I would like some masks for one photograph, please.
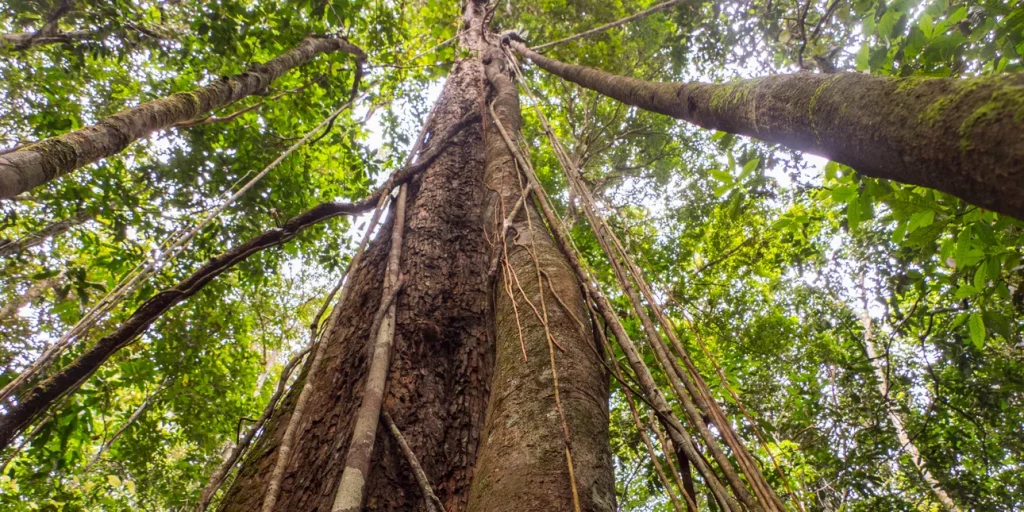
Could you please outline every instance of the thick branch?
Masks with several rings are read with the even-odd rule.
[[[0,48],[8,47],[16,51],[23,51],[32,48],[61,43],[68,43],[101,39],[105,34],[105,32],[90,30],[75,30],[44,35],[38,35],[35,33],[20,33],[0,34]]]
[[[1024,76],[1009,74],[964,80],[941,78],[891,78],[858,73],[815,74],[807,73],[781,74],[723,84],[649,82],[557,61],[536,53],[517,40],[510,40],[511,47],[547,71],[622,102],[709,128],[753,137],[822,156],[849,166],[864,175],[933,188],[994,211],[1024,220],[1024,117]]]
[[[41,185],[81,167],[118,153],[135,141],[157,131],[199,116],[265,90],[274,80],[293,68],[303,65],[319,54],[342,51],[354,54],[361,63],[366,55],[358,48],[341,38],[307,37],[297,47],[262,65],[227,79],[190,92],[179,92],[167,97],[149,102],[111,116],[92,126],[63,135],[47,139],[0,156],[0,198],[8,198]]]

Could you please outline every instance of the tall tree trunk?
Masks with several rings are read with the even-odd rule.
[[[494,222],[501,223],[499,201],[491,190],[496,176],[516,177],[489,124],[471,126],[410,187],[401,269],[406,283],[398,297],[393,352],[383,409],[391,415],[447,512],[471,510],[572,510],[573,501],[561,425],[554,403],[548,343],[541,322],[518,300],[529,363],[523,363],[510,300],[490,291],[488,271],[493,253]],[[277,502],[277,510],[330,510],[342,470],[369,363],[372,318],[379,305],[391,222],[369,247],[362,264],[351,271],[351,291],[341,307],[338,324],[329,327],[323,339],[326,350],[318,373],[301,377],[315,381]],[[614,510],[614,487],[608,443],[607,382],[587,327],[582,330],[558,302],[561,298],[580,321],[586,318],[578,283],[551,241],[535,212],[533,238],[522,216],[516,223],[522,246],[509,247],[510,260],[530,301],[539,301],[540,283],[528,247],[534,245],[544,271],[560,294],[560,299],[546,293],[550,328],[564,352],[555,354],[566,416],[573,442],[575,478],[583,510]],[[433,110],[430,134],[437,134],[469,112],[485,109],[486,85],[481,55],[489,45],[485,34],[486,0],[466,1],[460,43],[474,56],[456,63]],[[366,483],[365,510],[426,510],[425,498],[405,457],[393,437],[379,430]],[[259,509],[300,386],[296,385],[242,466],[237,479],[221,501],[221,511],[245,511]],[[514,202],[519,183],[506,180],[501,196]],[[498,303],[492,312],[490,296]]]
[[[469,511],[563,510],[610,511],[616,510],[608,428],[609,377],[603,366],[579,282],[530,200],[505,227],[505,221],[522,196],[523,178],[496,122],[516,140],[520,140],[521,115],[517,91],[504,68],[502,54],[495,44],[486,69],[491,91],[486,100],[498,119],[485,115],[485,182],[489,191],[487,218],[492,251],[505,261],[504,270],[491,292],[494,306],[496,357],[492,393],[469,505]]]
[[[510,41],[515,50],[553,74],[623,102],[709,128],[752,137],[819,155],[849,166],[865,175],[933,188],[991,210],[1024,220],[1024,99],[1024,75],[1008,74],[963,80],[940,78],[891,78],[858,73],[815,74],[807,73],[781,74],[723,84],[649,82],[558,61],[533,52],[519,41]]]
[[[467,129],[410,185],[401,269],[407,279],[396,301],[396,325],[384,407],[393,418],[448,512],[465,509],[488,396],[493,356],[487,333],[487,244],[481,226],[485,197],[481,177],[483,169],[481,128],[479,123]],[[339,322],[325,333],[326,350],[318,373],[301,377],[315,380],[281,488],[276,510],[331,510],[366,376],[371,339],[370,322],[379,305],[390,232],[390,221],[368,248],[362,265],[350,271],[351,289],[339,315]],[[366,484],[366,510],[423,510],[424,499],[413,474],[393,437],[379,431]],[[238,478],[222,499],[221,511],[259,510],[300,385],[295,386],[240,469]],[[430,134],[441,133],[469,112],[478,111],[482,72],[472,59],[456,64],[434,109]]]
[[[89,164],[121,152],[133,142],[154,132],[194,118],[237,101],[250,95],[262,93],[274,80],[293,68],[303,65],[319,54],[343,51],[355,55],[360,66],[365,57],[362,51],[342,38],[312,37],[306,38],[295,48],[267,62],[243,73],[190,92],[179,92],[168,97],[148,102],[106,118],[95,125],[29,145],[0,156],[0,199],[12,197]]]

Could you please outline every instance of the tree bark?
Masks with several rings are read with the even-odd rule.
[[[0,156],[0,199],[11,197],[41,185],[84,166],[120,152],[136,140],[180,122],[187,121],[251,95],[263,92],[274,80],[293,68],[303,65],[319,54],[343,51],[355,55],[360,66],[365,58],[362,51],[342,38],[312,37],[306,38],[295,48],[262,65],[253,68],[243,73],[190,92],[180,92],[164,98],[148,102],[106,118],[95,125],[63,135],[50,138]]]
[[[609,376],[604,369],[577,278],[552,238],[532,202],[527,202],[514,218],[506,238],[503,223],[511,207],[519,201],[525,179],[520,176],[515,159],[494,121],[485,113],[485,182],[491,191],[486,218],[494,251],[503,251],[506,268],[491,291],[494,306],[496,357],[492,394],[469,504],[469,511],[565,510],[610,511],[616,510],[608,428]],[[502,126],[513,138],[520,139],[520,107],[516,89],[503,66],[504,59],[495,45],[486,70],[492,94],[487,99]]]
[[[509,330],[511,301],[495,296],[498,304],[492,313],[488,272],[494,247],[486,232],[501,216],[497,197],[488,189],[498,172],[514,172],[500,156],[492,126],[482,123],[470,127],[420,177],[410,183],[401,270],[407,281],[398,300],[392,358],[383,402],[447,512],[544,509],[571,510],[573,501],[560,422],[554,407],[547,338],[537,317],[521,316],[530,363],[522,364],[518,333]],[[351,272],[351,294],[341,306],[338,324],[327,330],[322,368],[315,374],[301,377],[315,382],[276,506],[278,510],[330,510],[342,471],[368,372],[371,338],[369,326],[380,301],[391,222],[368,248],[362,264]],[[557,305],[562,298],[577,318],[586,318],[578,283],[534,213],[535,233],[531,239],[524,217],[517,219],[521,246],[510,247],[510,264],[517,269],[528,298],[539,301],[541,283],[527,247],[534,245],[544,271],[562,297],[546,294],[551,331],[566,351],[556,354],[566,415],[572,436],[581,510],[614,510],[614,487],[608,443],[607,382],[587,329],[580,331],[568,313]],[[431,116],[431,135],[485,105],[485,76],[480,54],[488,46],[485,25],[487,1],[466,1],[460,44],[475,56],[456,62]],[[393,438],[378,433],[365,483],[364,510],[426,510],[421,486]],[[298,390],[297,384],[243,465],[234,484],[221,501],[221,511],[258,510]],[[505,188],[502,196],[509,200],[518,189]]]
[[[397,305],[393,350],[383,405],[394,420],[448,512],[465,510],[488,396],[493,354],[487,335],[487,301],[486,297],[487,243],[481,228],[484,200],[481,124],[473,123],[409,187],[401,271],[407,278]],[[301,377],[315,380],[281,488],[276,510],[331,510],[366,378],[371,347],[370,324],[379,304],[391,229],[389,221],[368,248],[362,264],[350,272],[351,290],[341,309],[338,324],[324,334],[325,352],[319,372]],[[364,510],[424,510],[423,496],[404,455],[392,437],[378,434],[366,480]],[[296,384],[243,464],[234,483],[221,500],[220,511],[247,511],[260,509],[265,487],[301,384]],[[481,72],[471,59],[456,63],[432,114],[431,138],[479,107]]]
[[[68,43],[100,39],[104,33],[91,30],[74,30],[64,32],[57,32],[50,34],[24,33],[18,33],[0,34],[0,49],[7,47],[17,51],[21,51],[33,48],[38,47],[61,43]]]
[[[752,137],[822,156],[849,166],[865,175],[936,189],[982,207],[1024,220],[1024,102],[1024,75],[1008,74],[963,80],[943,78],[895,78],[848,72],[825,75],[807,73],[781,74],[723,84],[649,82],[554,60],[532,51],[519,41],[511,40],[511,46],[540,67],[560,77],[630,105],[691,122],[699,126]]]

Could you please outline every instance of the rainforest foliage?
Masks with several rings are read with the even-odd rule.
[[[649,280],[697,364],[779,495],[810,510],[943,510],[929,477],[963,510],[1020,510],[1024,497],[1024,221],[991,212],[934,190],[864,177],[844,166],[744,137],[702,129],[580,89],[523,61],[524,80],[593,191],[612,226]],[[453,61],[461,7],[458,1],[82,0],[10,0],[0,7],[0,33],[26,37],[0,39],[0,149],[4,152],[85,127],[129,107],[222,80],[283,54],[310,35],[342,35],[368,54],[355,102],[218,215],[175,257],[124,299],[56,362],[67,363],[161,290],[173,286],[215,256],[321,202],[361,200],[402,163]],[[183,510],[193,508],[210,473],[265,407],[284,365],[309,339],[308,325],[350,258],[366,221],[362,217],[321,222],[281,247],[256,253],[171,310],[97,371],[78,391],[63,397],[0,457],[0,508],[7,510]],[[322,54],[275,80],[267,89],[216,112],[207,121],[160,131],[119,153],[0,205],[0,386],[12,380],[166,241],[198,225],[224,200],[347,101],[358,72],[351,54]],[[543,50],[560,60],[648,80],[721,82],[778,73],[855,71],[895,77],[974,77],[1024,72],[1024,4],[1018,0],[690,0],[614,29]],[[493,28],[517,31],[531,46],[557,40],[649,8],[646,0],[497,0]],[[618,500],[623,510],[673,510],[618,383],[612,382],[611,425]],[[528,96],[523,95],[523,129],[538,173],[586,260],[606,285],[614,306],[628,311],[628,298],[612,291],[614,278],[566,181]],[[920,457],[914,457],[890,420],[895,414]],[[659,384],[669,387],[651,354],[645,354]],[[639,322],[624,320],[636,339],[642,338]]]

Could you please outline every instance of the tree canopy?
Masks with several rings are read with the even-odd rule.
[[[1016,510],[1024,506],[1024,222],[932,189],[865,176],[844,165],[751,138],[701,128],[627,105],[559,78],[522,58],[523,132],[538,175],[578,248],[617,310],[629,311],[629,298],[614,290],[615,279],[540,120],[543,111],[615,233],[646,276],[663,308],[768,479],[795,510],[876,510],[942,510],[936,486],[963,510]],[[128,319],[146,301],[181,282],[211,259],[321,203],[363,201],[404,161],[459,50],[452,42],[461,27],[459,1],[174,1],[10,0],[0,16],[0,152],[7,154],[96,123],[120,111],[248,73],[313,37],[341,37],[366,52],[364,62],[343,51],[319,54],[282,74],[266,87],[217,110],[141,138],[122,151],[0,203],[0,385],[7,385],[108,296],[119,299],[56,360],[65,365]],[[63,396],[1,455],[0,504],[5,510],[182,510],[194,507],[209,476],[264,409],[288,360],[307,345],[310,323],[352,256],[368,220],[362,215],[313,225],[279,247],[254,253],[169,310],[73,392]],[[845,71],[915,80],[930,77],[978,79],[1024,72],[1024,3],[1012,0],[683,1],[616,27],[540,50],[551,58],[650,81],[721,82],[787,73],[828,74]],[[654,428],[637,429],[623,385],[612,381],[611,426],[617,497],[623,510],[672,510],[672,486],[657,475],[672,462]],[[497,1],[492,27],[516,31],[529,47],[554,42],[648,9],[658,2],[623,0]],[[1014,108],[1024,120],[1024,95],[1017,93],[992,108]],[[659,387],[671,386],[652,355],[644,352]],[[626,330],[638,340],[644,327],[623,313]],[[114,292],[141,269],[146,274],[120,296]],[[183,240],[181,250],[166,255],[167,244]],[[294,152],[260,174],[293,145]]]

